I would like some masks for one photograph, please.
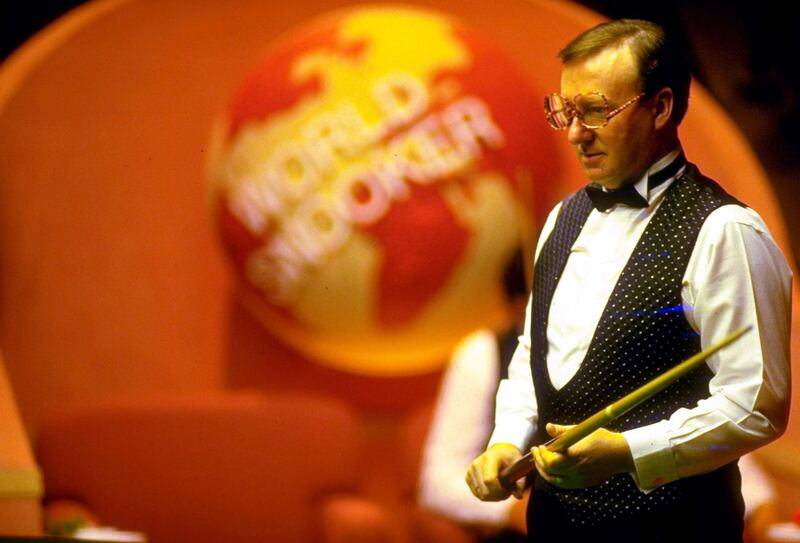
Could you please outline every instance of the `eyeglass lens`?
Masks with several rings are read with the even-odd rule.
[[[595,93],[579,94],[573,103],[559,94],[553,94],[545,97],[545,108],[547,119],[554,128],[561,129],[568,128],[576,114],[583,125],[588,128],[598,128],[603,126],[607,123],[608,111],[608,104],[602,95]]]

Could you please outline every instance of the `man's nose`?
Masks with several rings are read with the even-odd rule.
[[[568,129],[568,140],[571,144],[576,145],[591,140],[594,136],[593,130],[586,128],[580,121],[577,115],[571,119]]]

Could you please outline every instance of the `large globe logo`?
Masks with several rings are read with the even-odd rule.
[[[292,31],[271,48],[265,60],[241,83],[215,136],[211,173],[214,207],[221,237],[240,280],[242,301],[271,333],[322,363],[352,372],[377,375],[405,375],[426,372],[441,364],[456,341],[477,326],[499,326],[506,315],[500,282],[503,269],[542,205],[541,188],[546,182],[550,135],[543,123],[539,96],[501,50],[479,32],[443,14],[427,10],[376,5],[337,12]]]

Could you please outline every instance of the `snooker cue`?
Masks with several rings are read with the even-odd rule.
[[[622,398],[611,404],[545,444],[548,450],[555,452],[562,452],[596,430],[627,412],[653,396],[698,366],[707,358],[719,350],[734,342],[753,327],[747,326],[735,331],[717,343],[701,351],[658,376]],[[535,469],[532,452],[528,452],[513,464],[503,469],[498,476],[501,486],[507,489],[511,489],[515,481],[523,477]]]

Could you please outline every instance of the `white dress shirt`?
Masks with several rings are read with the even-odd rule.
[[[789,343],[791,303],[791,271],[760,216],[752,209],[726,204],[710,214],[701,229],[683,278],[681,296],[689,325],[700,334],[703,349],[737,329],[752,323],[755,327],[735,343],[706,360],[713,375],[709,383],[709,395],[691,409],[679,409],[667,419],[654,424],[623,432],[632,453],[636,471],[631,475],[642,490],[651,489],[677,479],[713,470],[778,437],[787,423],[790,388]],[[634,186],[649,202],[649,207],[640,209],[617,205],[604,212],[592,210],[569,255],[568,261],[552,298],[547,331],[548,351],[546,363],[552,384],[559,390],[575,375],[584,358],[601,315],[615,285],[636,244],[663,199],[674,177],[648,191],[648,176],[669,164],[681,150],[677,149],[656,162]],[[496,401],[495,429],[489,444],[506,442],[525,450],[538,427],[537,406],[530,368],[530,300],[524,330],[509,368],[509,377],[500,383]],[[549,215],[539,239],[536,256],[555,225],[560,203]]]

